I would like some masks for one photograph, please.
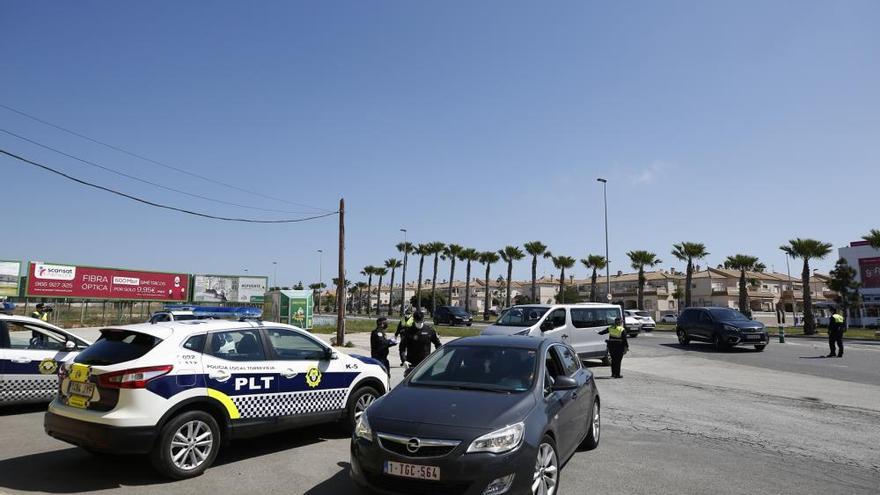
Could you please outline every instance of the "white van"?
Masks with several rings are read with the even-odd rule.
[[[550,305],[533,304],[513,306],[494,323],[485,328],[480,335],[521,335],[551,337],[566,343],[575,349],[581,359],[597,358],[607,361],[606,335],[597,333],[608,328],[616,318],[622,318],[621,306],[602,303],[581,303]]]

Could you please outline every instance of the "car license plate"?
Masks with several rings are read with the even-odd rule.
[[[89,399],[92,395],[95,387],[94,383],[86,382],[78,382],[70,381],[68,388],[68,395],[77,395],[82,396]]]
[[[388,461],[386,461],[384,467],[384,473],[389,475],[410,478],[428,480],[440,480],[440,472],[439,467],[434,466],[418,465]]]
[[[750,340],[760,340],[763,338],[759,335],[749,335],[748,338]]]

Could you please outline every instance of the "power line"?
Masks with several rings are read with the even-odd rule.
[[[166,209],[195,216],[225,221],[236,222],[270,224],[295,223],[308,221],[331,216],[340,213],[336,211],[303,218],[291,219],[268,220],[226,217],[217,216],[153,202],[106,187],[77,178],[55,169],[20,156],[0,148],[0,153],[15,159],[63,177],[74,182],[111,193],[138,202],[159,208]]]
[[[0,107],[12,112],[48,126],[119,152],[150,163],[219,185],[253,195],[319,211],[331,211],[324,208],[320,208],[305,204],[293,202],[287,200],[219,181],[215,179],[191,172],[147,157],[85,135],[50,122],[4,104],[0,103]]]
[[[310,212],[294,211],[270,209],[240,204],[200,195],[177,189],[134,176],[73,155],[2,128],[0,128],[0,132],[5,133],[19,139],[83,163],[112,173],[127,178],[163,189],[192,197],[223,204],[244,208],[262,211],[279,213],[300,214],[310,214]]]

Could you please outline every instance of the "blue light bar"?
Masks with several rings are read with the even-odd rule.
[[[238,307],[216,306],[173,305],[165,305],[165,311],[192,311],[195,315],[204,317],[221,318],[252,319],[257,319],[262,317],[262,309],[254,307]]]

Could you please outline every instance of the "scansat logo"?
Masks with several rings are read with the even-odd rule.
[[[37,279],[50,280],[74,280],[76,273],[76,267],[73,266],[57,265],[38,263],[35,268],[35,276]]]

